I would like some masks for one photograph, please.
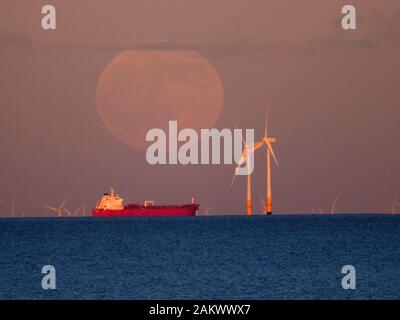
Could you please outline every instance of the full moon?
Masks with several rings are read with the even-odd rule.
[[[96,93],[96,106],[101,119],[105,126],[117,139],[134,148],[145,149],[148,145],[145,139],[148,131],[154,128],[159,128],[168,133],[168,122],[174,120],[178,121],[178,130],[185,128],[192,128],[199,133],[201,128],[212,128],[216,122],[221,112],[223,104],[223,89],[221,81],[217,73],[210,63],[199,54],[193,51],[143,50],[127,50],[118,54],[105,69],[98,82]]]

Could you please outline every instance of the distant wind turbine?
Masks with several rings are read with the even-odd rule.
[[[62,210],[65,210],[64,206],[67,200],[68,200],[68,196],[67,198],[65,198],[63,202],[62,201],[59,207],[59,208],[52,207],[47,205],[45,206],[44,207],[51,210],[52,211],[58,214],[58,217],[61,217],[62,215]]]
[[[262,211],[262,214],[265,214],[266,212],[266,207],[265,202],[259,193],[260,206]]]
[[[336,205],[340,195],[338,194],[335,199],[332,205],[330,213],[333,214],[337,213],[336,212]]]
[[[397,201],[397,199],[394,199],[392,203],[391,212],[393,214],[397,213],[396,212],[396,207],[400,205],[400,202]]]
[[[68,216],[78,216],[76,215],[80,212],[79,211],[83,209],[83,206],[80,207],[76,209],[72,212],[69,210],[65,208],[63,209],[67,212]]]

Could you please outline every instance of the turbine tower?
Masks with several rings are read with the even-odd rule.
[[[278,168],[279,164],[271,144],[277,141],[277,138],[271,137],[268,136],[268,114],[266,118],[265,131],[264,136],[261,142],[261,143],[266,145],[267,159],[267,168],[266,195],[266,200],[265,213],[269,215],[273,214],[272,213],[273,202],[272,201],[271,175],[271,156]]]
[[[247,187],[246,206],[246,213],[249,217],[252,213],[252,204],[251,185],[251,174],[250,170],[251,156],[251,151],[250,146],[246,144],[246,154],[247,158],[246,162],[247,172]]]

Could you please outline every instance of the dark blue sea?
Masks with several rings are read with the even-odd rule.
[[[170,218],[54,218],[0,219],[0,299],[400,299],[400,216],[392,215],[277,215],[248,217],[236,216]],[[53,265],[56,270],[56,290],[43,290],[41,284],[43,275],[41,271],[44,265]],[[341,272],[344,265],[353,265],[356,271],[356,289],[343,290],[341,283],[344,276]]]

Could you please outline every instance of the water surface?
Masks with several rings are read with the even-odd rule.
[[[398,299],[400,294],[400,215],[307,215],[277,216],[254,216],[250,218],[244,216],[135,218],[56,218],[0,219],[0,299],[371,299]],[[57,290],[43,290],[41,286],[41,268],[48,264],[56,267]],[[357,290],[343,290],[341,286],[341,268],[349,264],[356,268]]]

